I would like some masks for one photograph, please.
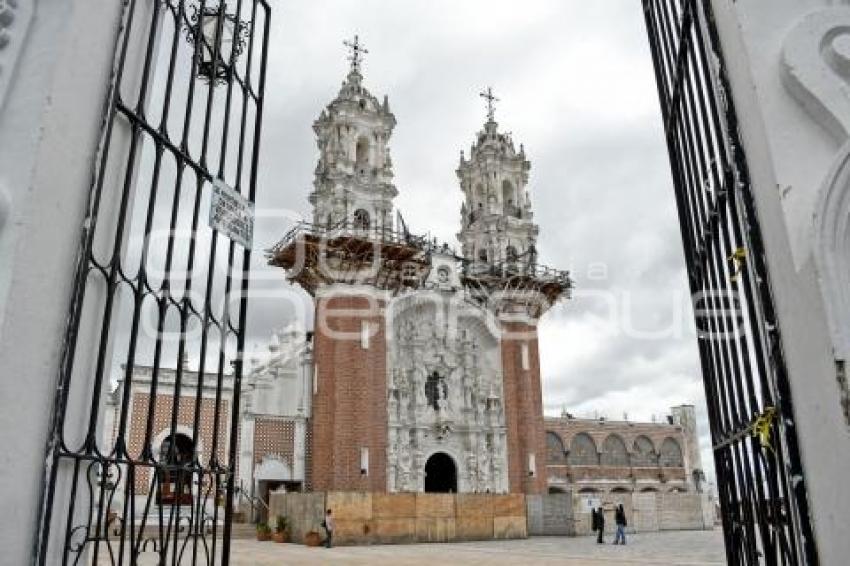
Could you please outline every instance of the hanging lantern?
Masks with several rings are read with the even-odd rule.
[[[228,13],[226,3],[222,1],[216,5],[215,0],[211,0],[211,5],[206,5],[202,8],[195,3],[191,7],[190,24],[187,28],[187,37],[190,42],[196,45],[197,75],[208,82],[225,83],[231,79],[236,62],[244,49],[249,29],[247,23],[238,19],[236,15]]]

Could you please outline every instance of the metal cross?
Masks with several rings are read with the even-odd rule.
[[[494,117],[495,107],[494,102],[498,102],[500,99],[495,96],[492,91],[492,87],[487,87],[486,91],[481,91],[480,96],[487,100],[487,115],[489,121],[494,121]]]
[[[355,34],[353,41],[346,40],[342,43],[351,50],[351,54],[349,55],[348,60],[351,61],[351,70],[359,73],[362,60],[364,54],[368,53],[368,50],[359,41],[359,36]]]

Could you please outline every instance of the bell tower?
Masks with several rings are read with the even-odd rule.
[[[464,256],[471,262],[473,274],[491,271],[498,265],[514,271],[523,271],[536,261],[536,240],[539,230],[533,219],[530,200],[526,190],[531,164],[526,158],[523,146],[517,151],[509,133],[500,133],[494,117],[496,99],[490,87],[480,94],[487,101],[487,120],[471,148],[468,160],[462,151],[457,173],[465,199],[461,208],[461,230],[458,235]]]
[[[316,491],[387,491],[387,442],[388,438],[386,309],[389,299],[403,288],[418,288],[428,271],[428,253],[421,241],[393,230],[393,200],[396,195],[388,143],[396,122],[386,98],[381,103],[362,85],[361,62],[366,50],[357,37],[344,43],[350,50],[351,67],[337,96],[313,124],[319,151],[313,190],[308,198],[313,207],[312,221],[300,223],[268,252],[269,264],[286,269],[288,280],[299,285],[314,298],[313,397],[309,428],[311,451],[308,481]]]
[[[368,52],[355,35],[354,41],[345,42],[351,51],[351,68],[336,98],[323,110],[313,126],[320,155],[315,172],[314,189],[308,198],[313,207],[313,223],[329,229],[348,225],[363,230],[387,230],[392,228],[393,199],[398,194],[393,182],[392,162],[388,145],[396,120],[390,110],[387,96],[380,102],[362,84],[361,64],[363,54]]]
[[[518,152],[509,134],[499,132],[494,116],[494,104],[497,100],[490,87],[480,94],[487,101],[487,120],[471,148],[468,160],[462,151],[457,174],[465,198],[461,208],[461,228],[458,234],[465,261],[465,284],[496,316],[499,323],[509,489],[513,493],[537,494],[546,492],[546,451],[537,327],[538,320],[561,296],[568,296],[572,283],[568,273],[538,265],[536,247],[539,228],[534,222],[527,188],[530,163],[521,144]]]

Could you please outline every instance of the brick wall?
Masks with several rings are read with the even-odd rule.
[[[145,437],[150,395],[142,392],[132,392],[132,411],[128,439],[128,450],[133,457],[139,457],[144,447]],[[203,398],[201,402],[199,421],[199,429],[197,433],[201,447],[201,462],[208,463],[212,454],[214,423],[215,398]],[[169,394],[157,394],[154,406],[152,436],[155,437],[165,430],[170,430],[174,397]],[[218,434],[216,452],[217,458],[226,464],[228,455],[228,446],[227,441],[230,424],[229,401],[222,400],[219,405]],[[177,425],[191,429],[194,425],[196,397],[183,396],[179,401],[177,419]],[[150,482],[150,470],[145,467],[136,467],[136,495],[147,495]]]
[[[599,455],[603,454],[605,440],[610,434],[622,438],[632,464],[627,466],[597,465],[570,465],[566,456],[556,457],[547,449],[547,474],[550,479],[566,482],[575,487],[592,487],[604,492],[624,488],[637,491],[650,488],[665,491],[672,489],[690,489],[687,469],[683,467],[662,467],[657,462],[657,453],[665,439],[673,438],[684,451],[686,445],[684,433],[681,426],[667,423],[650,423],[550,417],[545,419],[545,431],[556,434],[561,441],[565,450],[569,451],[573,437],[579,434],[588,435],[594,442]],[[655,452],[656,464],[650,465],[633,459],[635,440],[639,437],[649,438]]]
[[[264,417],[257,417],[255,423],[253,463],[258,464],[268,455],[276,456],[287,462],[290,466],[294,466],[294,450],[295,422],[287,419]]]
[[[509,488],[511,493],[539,494],[547,491],[546,445],[541,386],[537,332],[537,328],[521,322],[503,322],[502,328],[505,333],[501,343],[503,371],[505,420],[507,431],[507,445]],[[528,456],[531,452],[536,456],[536,473],[534,477],[528,477]],[[523,369],[522,351],[524,343],[528,345],[528,369]]]
[[[314,340],[314,362],[317,374],[317,390],[312,401],[310,480],[312,489],[319,491],[332,490],[386,491],[387,409],[386,405],[387,383],[385,322],[382,301],[378,301],[378,309],[372,308],[376,303],[363,296],[321,296],[317,298],[316,328]],[[362,476],[360,468],[360,447],[369,448],[369,474]],[[366,349],[362,347],[360,336],[363,321],[369,322],[373,331]]]

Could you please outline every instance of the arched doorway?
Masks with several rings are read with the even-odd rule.
[[[190,466],[194,458],[194,449],[192,440],[186,434],[176,433],[165,438],[160,445],[159,461],[162,466],[159,471],[160,481],[160,488],[157,498],[159,504],[171,504],[188,505],[192,503],[192,470],[184,469]]]
[[[432,455],[425,464],[425,492],[434,493],[453,493],[457,492],[457,470],[453,459],[449,455],[439,452]]]

